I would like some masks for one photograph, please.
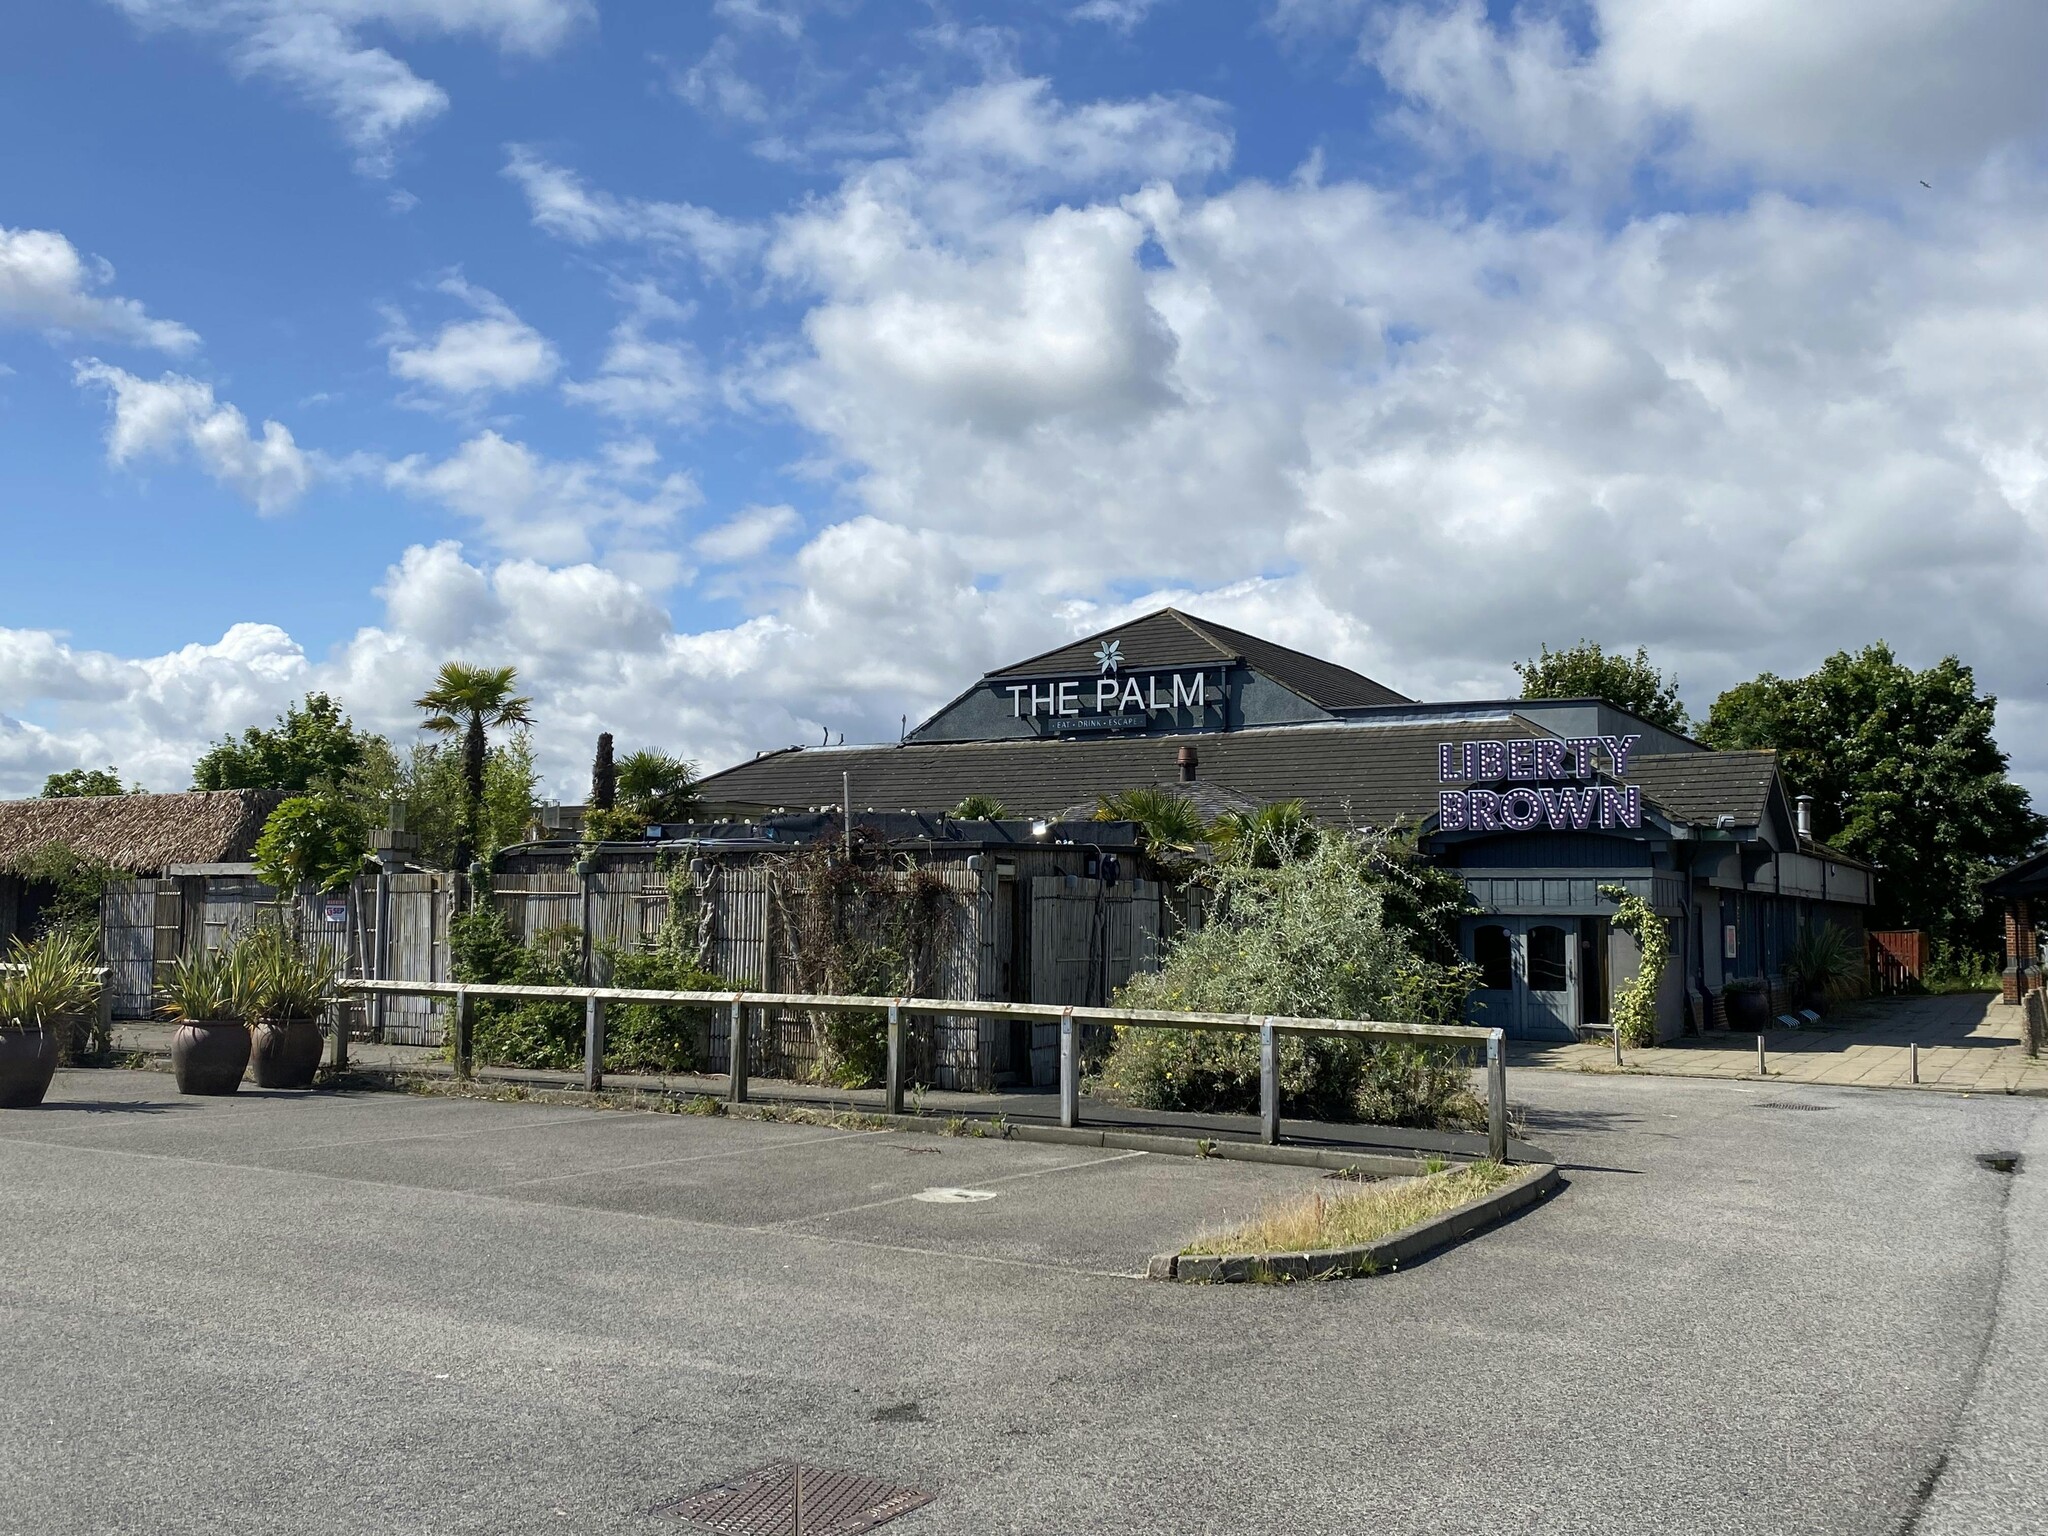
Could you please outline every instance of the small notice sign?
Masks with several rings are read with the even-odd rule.
[[[330,925],[345,925],[347,915],[346,900],[341,898],[330,898],[325,901],[323,914],[325,922]]]

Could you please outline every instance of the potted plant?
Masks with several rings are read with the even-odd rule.
[[[180,1023],[172,1044],[174,1074],[180,1093],[196,1095],[223,1095],[235,1093],[250,1059],[251,1041],[246,1022],[251,1012],[248,966],[241,943],[232,941],[216,949],[191,951],[174,961],[161,988],[164,1000],[159,1010]]]
[[[40,1104],[52,1080],[66,1038],[95,1006],[99,981],[89,940],[59,929],[29,944],[13,941],[0,968],[0,1108],[25,1108]]]
[[[252,1019],[252,1070],[258,1087],[299,1090],[310,1087],[319,1066],[323,1040],[320,1019],[342,967],[332,948],[323,944],[309,950],[277,924],[259,928],[243,943]]]
[[[1845,930],[1822,920],[1800,932],[1785,959],[1785,972],[1793,983],[1799,1005],[1822,1011],[1827,1003],[1851,995],[1862,981],[1867,963],[1862,948]]]
[[[1768,998],[1761,980],[1753,978],[1730,980],[1724,987],[1723,996],[1730,1027],[1758,1031],[1768,1025],[1771,1018]]]

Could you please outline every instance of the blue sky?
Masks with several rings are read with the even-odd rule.
[[[2009,643],[2044,616],[2013,564],[2038,557],[2048,473],[2041,92],[2048,14],[2016,0],[1625,0],[935,5],[739,0],[689,6],[557,0],[82,0],[7,8],[0,35],[0,442],[8,576],[0,609],[0,789],[31,792],[52,769],[102,761],[173,789],[203,744],[321,686],[387,730],[441,659],[514,661],[539,699],[544,765],[569,797],[597,729],[719,763],[827,731],[884,740],[985,667],[1167,600],[1351,663],[1415,695],[1495,695],[1540,642],[1647,643],[1702,711],[1719,686],[1884,636],[1918,664],[1955,649],[2002,695],[2001,731],[2030,780],[2048,770],[2048,673]]]

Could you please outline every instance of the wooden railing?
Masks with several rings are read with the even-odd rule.
[[[1059,1094],[1061,1126],[1080,1124],[1080,1024],[1097,1023],[1130,1027],[1256,1033],[1261,1041],[1261,1139],[1271,1145],[1280,1141],[1279,1040],[1286,1035],[1355,1035],[1408,1040],[1436,1046],[1485,1045],[1490,1156],[1505,1163],[1508,1153],[1504,1035],[1502,1029],[1366,1021],[921,998],[498,985],[350,979],[341,986],[351,992],[452,998],[454,1066],[459,1077],[473,1075],[474,1006],[477,998],[583,1000],[586,1008],[584,1086],[593,1092],[602,1086],[606,1007],[612,1003],[714,1006],[730,1009],[729,1100],[738,1103],[747,1101],[750,1014],[766,1009],[885,1013],[887,1021],[887,1061],[884,1096],[887,1113],[903,1113],[906,1021],[918,1015],[1049,1021],[1059,1025]],[[346,1039],[337,1032],[337,1064],[346,1064]]]

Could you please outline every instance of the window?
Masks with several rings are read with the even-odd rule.
[[[1489,924],[1476,928],[1473,937],[1473,959],[1483,973],[1479,985],[1481,989],[1503,991],[1512,990],[1512,949],[1510,936],[1505,926]]]
[[[1563,927],[1543,925],[1531,929],[1528,935],[1528,983],[1531,990],[1541,992],[1562,992],[1568,990],[1567,936]]]

